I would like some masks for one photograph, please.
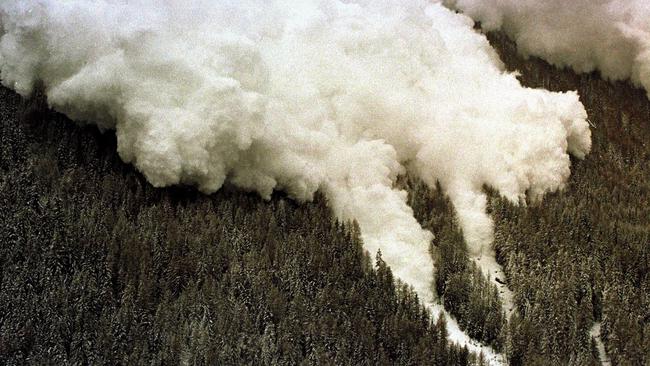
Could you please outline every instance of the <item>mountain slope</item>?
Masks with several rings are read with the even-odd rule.
[[[525,85],[553,90],[578,90],[592,124],[592,153],[583,161],[574,161],[568,186],[564,192],[547,196],[542,203],[516,208],[497,198],[492,199],[491,208],[495,217],[495,246],[498,258],[505,268],[518,312],[511,322],[506,348],[512,364],[589,364],[587,353],[594,351],[589,332],[595,321],[602,321],[602,335],[606,350],[614,365],[645,365],[650,361],[650,185],[647,180],[650,175],[650,104],[643,90],[633,88],[629,83],[606,83],[597,74],[577,75],[570,71],[557,69],[535,58],[525,60],[517,55],[515,46],[501,34],[490,34],[490,39],[510,68],[521,72],[520,78]]]
[[[47,112],[42,96],[24,103],[14,93],[2,88],[0,143],[0,203],[8,213],[0,217],[0,362],[5,364],[128,363],[361,364],[468,364],[477,356],[446,343],[443,321],[434,325],[411,291],[393,283],[389,267],[364,255],[354,227],[335,225],[321,197],[312,205],[298,206],[276,195],[267,203],[251,195],[227,190],[208,197],[190,188],[153,189],[136,170],[118,160],[113,133],[100,134],[94,127],[78,127],[59,115]],[[436,234],[438,269],[435,284],[444,304],[467,333],[504,351],[511,365],[597,365],[599,355],[589,330],[599,321],[605,350],[614,365],[642,365],[650,362],[650,247],[647,240],[650,227],[650,148],[650,105],[644,93],[625,83],[607,83],[594,74],[578,76],[535,59],[524,60],[505,36],[491,33],[489,38],[511,70],[520,70],[523,84],[557,91],[577,89],[592,121],[593,151],[584,161],[574,161],[567,189],[524,207],[514,207],[492,193],[489,207],[495,221],[497,259],[505,268],[507,286],[513,290],[516,309],[508,324],[504,321],[497,293],[470,262],[449,201],[415,181],[402,181],[409,191],[409,202],[421,224]]]
[[[375,262],[363,253],[357,227],[335,224],[321,197],[314,204],[298,206],[278,195],[267,203],[252,194],[224,191],[208,197],[191,188],[154,189],[136,170],[118,160],[113,133],[101,134],[93,127],[78,127],[61,116],[47,111],[41,98],[25,103],[8,89],[1,89],[0,166],[0,203],[8,214],[0,215],[0,363],[8,365],[37,364],[315,364],[407,364],[466,365],[477,356],[447,342],[444,318],[433,322],[409,287],[394,283],[394,276],[379,256]]]

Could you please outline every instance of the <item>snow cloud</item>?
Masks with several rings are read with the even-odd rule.
[[[522,87],[513,74],[507,73],[485,37],[473,31],[471,19],[428,1],[353,0],[304,0],[295,2],[259,0],[170,0],[153,2],[145,0],[6,0],[0,3],[0,70],[3,84],[28,97],[37,82],[43,84],[51,107],[77,121],[91,122],[117,133],[119,154],[125,162],[134,164],[155,187],[189,183],[208,193],[218,190],[226,182],[268,198],[274,190],[282,190],[298,201],[309,201],[317,190],[325,194],[335,215],[344,220],[358,220],[365,246],[371,253],[379,249],[398,277],[414,286],[426,302],[432,300],[433,263],[428,251],[432,234],[419,226],[406,202],[406,192],[393,187],[397,176],[408,171],[433,186],[437,180],[452,200],[473,255],[491,254],[492,222],[485,212],[486,198],[482,186],[489,185],[514,202],[540,198],[545,192],[561,189],[571,170],[568,152],[583,158],[591,145],[586,113],[575,92],[555,93]]]
[[[517,44],[522,54],[538,56],[557,66],[573,68],[577,72],[590,72],[598,69],[604,77],[614,80],[630,79],[635,85],[643,87],[650,93],[650,2],[646,0],[508,0],[443,0],[446,5],[459,10],[481,23],[482,27],[487,30],[503,29]]]

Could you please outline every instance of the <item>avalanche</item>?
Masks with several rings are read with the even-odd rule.
[[[206,194],[220,189],[225,182],[268,198],[274,190],[282,190],[298,201],[310,201],[316,191],[324,192],[337,218],[358,221],[366,248],[371,252],[381,249],[384,259],[401,279],[412,285],[426,304],[435,301],[432,286],[434,267],[429,251],[432,234],[419,226],[406,202],[406,192],[393,187],[397,177],[407,171],[433,187],[437,181],[452,200],[472,256],[486,259],[493,270],[492,223],[486,212],[485,184],[515,203],[540,199],[545,192],[561,189],[570,173],[570,153],[581,159],[589,152],[591,143],[586,113],[575,92],[559,93],[522,87],[514,74],[507,72],[484,36],[474,31],[472,20],[429,1],[356,0],[246,1],[168,0],[163,2],[106,0],[5,0],[0,5],[0,69],[3,84],[28,97],[37,82],[44,86],[50,106],[77,121],[95,123],[102,129],[115,129],[121,159],[135,165],[154,186],[193,184]]]

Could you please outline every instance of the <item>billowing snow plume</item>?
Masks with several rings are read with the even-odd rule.
[[[428,252],[432,234],[420,227],[406,203],[406,193],[393,187],[396,177],[408,169],[432,186],[437,180],[451,197],[473,254],[491,254],[492,222],[485,212],[486,198],[481,188],[485,183],[515,202],[561,188],[570,172],[569,152],[581,158],[590,150],[590,136],[585,111],[575,92],[557,93],[523,88],[514,76],[507,73],[484,37],[472,30],[472,20],[427,1],[351,1],[185,0],[147,1],[97,0],[93,1],[7,0],[0,3],[0,64],[3,84],[27,96],[38,81],[44,85],[50,106],[74,119],[117,131],[119,156],[136,166],[153,185],[194,184],[207,193],[216,191],[226,182],[269,198],[273,190],[283,190],[298,201],[309,201],[318,189],[325,193],[335,214],[343,220],[357,219],[368,251],[382,250],[383,257],[401,279],[413,285],[426,302],[432,300],[433,263]]]
[[[540,56],[556,66],[569,66],[578,72],[590,72],[597,69],[607,78],[615,80],[630,79],[635,85],[644,87],[650,94],[650,1],[646,0],[454,0],[444,0],[445,4],[461,11],[480,22],[484,29],[489,30],[504,29],[516,42],[522,54]]]

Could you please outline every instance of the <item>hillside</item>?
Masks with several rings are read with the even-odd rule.
[[[321,196],[313,204],[297,205],[277,193],[268,201],[229,188],[208,196],[188,187],[154,189],[134,168],[119,161],[113,132],[99,133],[95,127],[75,125],[61,115],[48,111],[41,95],[26,103],[4,87],[0,92],[2,125],[0,131],[0,201],[7,214],[0,216],[0,363],[7,364],[332,364],[414,364],[461,365],[480,363],[479,356],[447,343],[444,320],[432,319],[411,290],[395,282],[391,271],[375,253],[363,254],[357,227],[335,223]],[[501,34],[490,34],[490,40],[510,69],[520,71],[523,84],[557,91],[578,90],[592,124],[593,151],[583,160],[573,160],[571,177],[565,190],[519,208],[491,193],[489,208],[495,222],[497,260],[504,266],[507,285],[514,292],[515,315],[506,323],[496,288],[472,265],[449,200],[410,177],[399,182],[409,190],[409,202],[419,222],[437,236],[433,243],[438,266],[434,284],[445,305],[469,335],[504,352],[511,365],[597,365],[599,354],[589,330],[600,321],[604,348],[613,365],[643,365],[650,362],[650,214],[650,147],[650,103],[643,92],[625,83],[604,82],[597,74],[579,75],[552,67],[537,59],[524,60],[517,55],[513,44]]]
[[[397,283],[379,255],[370,257],[362,251],[358,228],[335,223],[321,197],[313,204],[299,206],[278,195],[267,203],[255,195],[226,190],[207,197],[192,188],[155,189],[135,170],[118,159],[113,133],[100,134],[94,127],[80,127],[44,108],[42,98],[26,103],[7,89],[0,89],[2,108],[0,201],[6,213],[0,220],[0,361],[4,365],[82,364],[409,364],[466,365],[477,357],[466,349],[447,344],[444,318],[434,323],[411,290]]]
[[[493,34],[490,38],[510,68],[520,70],[523,84],[555,90],[578,90],[592,124],[592,153],[583,161],[574,161],[570,180],[565,192],[547,196],[541,204],[533,204],[526,208],[514,208],[499,200],[492,200],[492,210],[496,218],[496,248],[499,261],[504,264],[510,287],[514,290],[518,316],[511,321],[510,356],[513,363],[535,364],[584,362],[577,350],[589,348],[588,330],[593,321],[602,321],[602,331],[605,347],[613,365],[643,365],[650,362],[650,186],[648,182],[650,175],[650,104],[644,91],[621,82],[611,83],[604,81],[597,73],[577,75],[570,71],[556,69],[537,59],[524,60],[516,56],[515,46],[501,35]]]

